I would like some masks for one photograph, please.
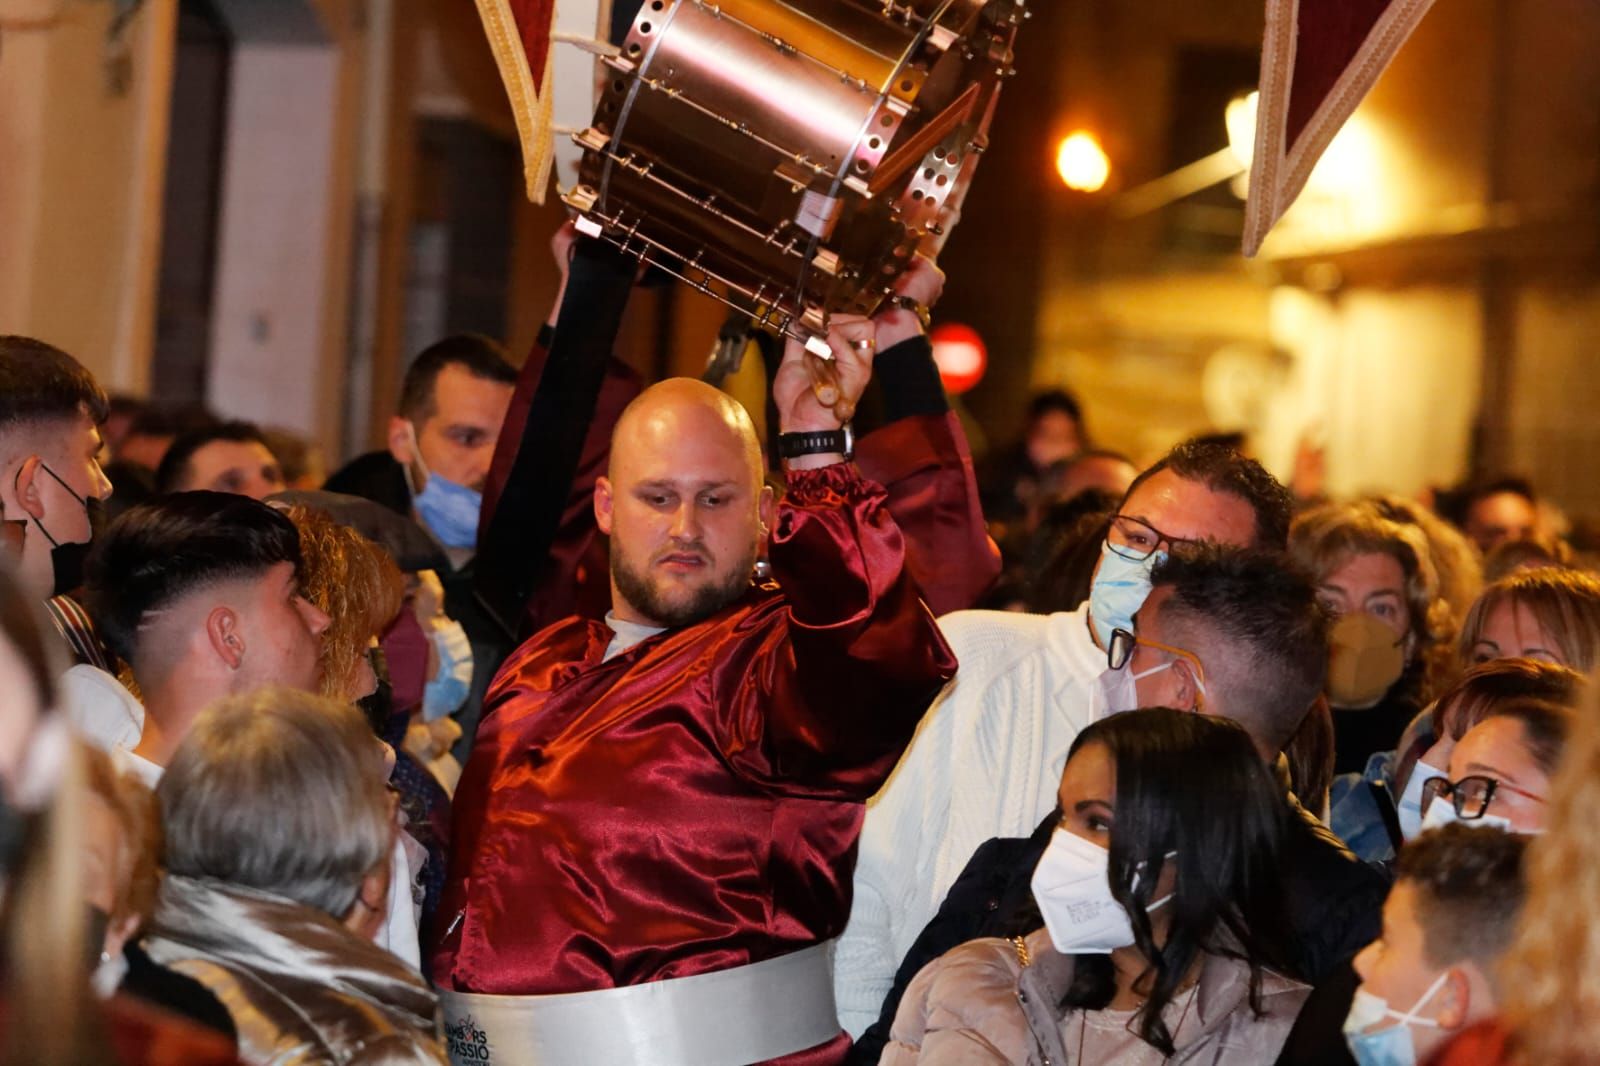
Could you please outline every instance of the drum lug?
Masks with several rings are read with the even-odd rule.
[[[800,319],[801,325],[812,333],[814,337],[826,346],[826,342],[821,336],[827,332],[827,317],[823,307],[812,305],[806,308]],[[826,357],[831,357],[831,348],[825,353],[817,353]],[[811,347],[809,340],[806,347]]]
[[[566,192],[562,197],[564,203],[581,213],[585,213],[592,210],[598,198],[596,190],[592,186],[585,184],[579,184]]]
[[[840,268],[840,260],[838,254],[828,249],[819,249],[813,256],[812,263],[818,270],[833,277],[838,277]]]
[[[603,152],[608,146],[611,138],[603,131],[595,127],[589,127],[578,133],[574,134],[574,141],[580,146],[590,151]]]

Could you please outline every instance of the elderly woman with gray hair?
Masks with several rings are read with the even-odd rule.
[[[166,823],[166,873],[145,947],[151,958],[204,984],[229,1011],[237,1029],[240,1059],[247,1064],[359,1064],[363,1066],[443,1063],[435,998],[417,974],[370,939],[385,919],[395,822],[382,747],[355,708],[303,692],[269,689],[223,701],[202,714],[175,753],[157,791]]]

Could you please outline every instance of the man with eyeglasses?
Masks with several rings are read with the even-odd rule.
[[[1045,615],[963,610],[939,621],[962,666],[957,676],[933,704],[890,782],[869,804],[855,873],[853,914],[835,957],[835,992],[844,1028],[857,1035],[878,1017],[902,958],[978,845],[991,838],[1025,836],[1052,806],[1068,748],[1083,726],[1109,713],[1137,707],[1129,670],[1108,670],[1107,653],[1115,629],[1133,630],[1133,616],[1149,593],[1151,571],[1176,548],[1203,541],[1280,550],[1286,546],[1291,507],[1290,494],[1260,464],[1223,445],[1190,442],[1179,446],[1136,478],[1118,509],[1102,551],[1088,602],[1075,611]],[[876,1048],[867,1042],[852,1061],[875,1062]]]

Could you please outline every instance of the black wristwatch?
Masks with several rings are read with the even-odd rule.
[[[848,459],[853,456],[854,439],[850,424],[846,424],[837,430],[790,433],[779,434],[778,449],[781,458],[790,459],[816,454],[841,453]]]

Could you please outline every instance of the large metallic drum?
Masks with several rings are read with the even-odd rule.
[[[873,312],[918,250],[936,251],[957,216],[986,137],[1000,85],[1011,70],[1013,37],[1025,14],[1022,0],[909,0],[903,4],[840,0],[646,0],[611,68],[592,127],[576,136],[585,149],[580,183],[564,196],[581,215],[580,228],[607,238],[785,333],[815,343],[834,311]]]

